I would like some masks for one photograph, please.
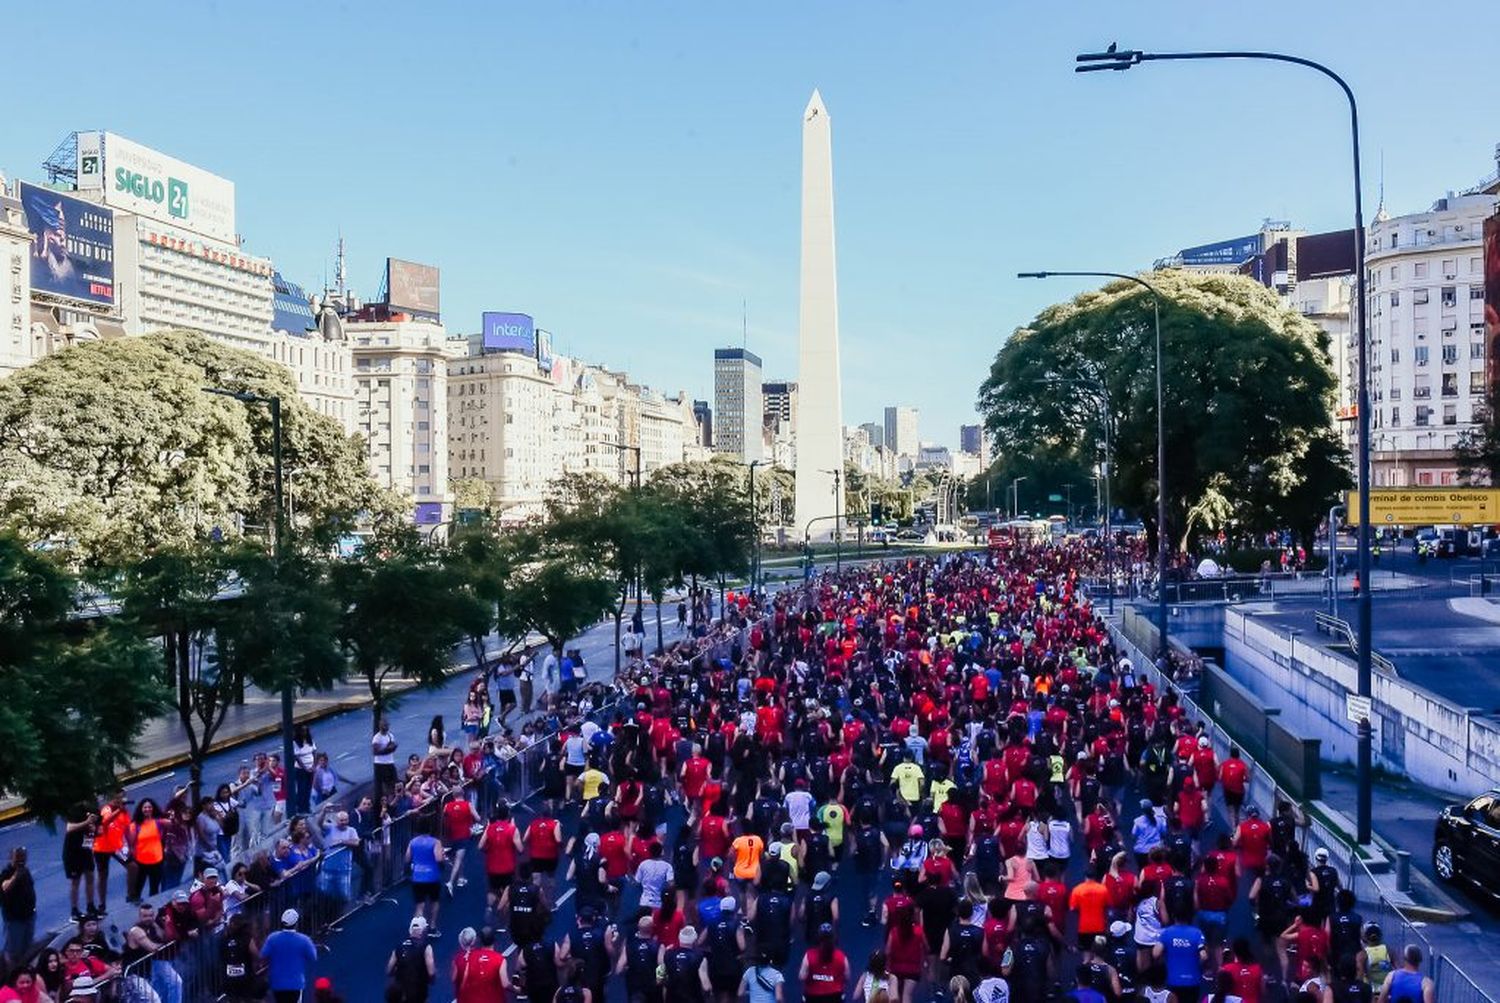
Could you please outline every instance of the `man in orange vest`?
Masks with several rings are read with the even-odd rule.
[[[127,831],[131,820],[126,808],[125,791],[117,790],[100,810],[98,825],[92,847],[97,877],[98,904],[94,911],[101,917],[107,915],[108,872],[111,860],[124,849]]]

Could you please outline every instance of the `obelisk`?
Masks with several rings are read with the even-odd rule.
[[[830,121],[820,95],[815,89],[806,108],[803,123],[798,393],[799,397],[796,434],[795,515],[798,533],[810,530],[813,540],[832,538],[836,515],[848,516],[835,496],[835,471],[843,471],[842,424]]]

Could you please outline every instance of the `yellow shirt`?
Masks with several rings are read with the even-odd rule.
[[[903,762],[894,768],[892,772],[892,780],[897,783],[900,796],[909,803],[915,803],[920,800],[922,783],[925,778],[922,769],[913,762]]]
[[[929,788],[933,803],[933,811],[935,812],[942,808],[951,793],[958,786],[950,778],[933,782]]]
[[[590,801],[599,796],[602,787],[608,783],[608,777],[601,771],[593,767],[584,771],[580,776],[584,801]]]
[[[843,841],[845,822],[845,810],[841,805],[834,803],[828,803],[818,809],[818,818],[823,825],[831,847],[836,848],[840,847]]]

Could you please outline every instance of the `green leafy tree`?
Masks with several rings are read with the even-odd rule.
[[[245,688],[242,662],[224,660],[215,636],[227,611],[226,603],[237,589],[234,552],[225,544],[202,541],[186,545],[163,547],[100,579],[104,587],[120,601],[120,615],[142,635],[159,638],[161,659],[157,676],[172,695],[172,703],[188,744],[190,782],[196,798],[204,762],[212,750],[229,709]]]
[[[1327,351],[1327,335],[1302,316],[1281,306],[1271,291],[1244,277],[1160,271],[1149,279],[1161,291],[1168,501],[1166,533],[1176,546],[1186,545],[1189,529],[1210,511],[1254,530],[1290,525],[1306,538],[1337,493],[1350,484],[1347,461],[1331,422],[1335,382]],[[979,405],[1000,454],[1071,454],[1091,464],[1106,412],[1113,423],[1115,467],[1112,485],[1117,504],[1142,513],[1155,540],[1156,416],[1152,297],[1135,283],[1118,281],[1048,308],[1004,343],[980,389]]]
[[[451,667],[453,648],[462,642],[474,621],[485,614],[484,602],[470,590],[457,570],[434,553],[409,546],[383,547],[374,542],[363,547],[356,558],[335,564],[331,578],[342,612],[338,636],[355,672],[364,680],[372,700],[372,712],[377,721],[394,702],[387,685],[392,673],[427,689],[443,684]]]
[[[152,667],[157,663],[150,645],[126,624],[112,617],[75,617],[79,583],[56,559],[28,545],[13,533],[0,533],[0,736],[0,789],[22,798],[30,810],[48,822],[113,785],[116,774],[131,766],[135,743],[146,724],[164,710],[166,693]]]
[[[48,357],[0,381],[0,521],[28,538],[67,546],[71,556],[88,564],[140,556],[162,547],[183,547],[211,533],[234,537],[242,527],[262,531],[271,524],[273,511],[271,422],[268,409],[203,392],[205,386],[281,397],[285,470],[296,470],[293,486],[298,525],[333,537],[362,515],[383,520],[396,514],[400,504],[369,477],[362,443],[302,401],[287,369],[270,360],[187,332],[171,331],[90,343]]]
[[[1468,484],[1500,485],[1500,383],[1493,383],[1488,390],[1483,404],[1475,408],[1472,425],[1460,433],[1455,451],[1461,478]]]
[[[691,580],[695,591],[699,577],[716,580],[721,594],[721,609],[728,575],[743,575],[748,571],[757,533],[757,526],[750,510],[747,481],[740,475],[743,468],[733,464],[713,463],[694,465],[670,465],[655,472],[650,485],[665,498],[671,499],[676,511],[682,515],[680,572]]]
[[[563,540],[537,527],[526,527],[512,533],[513,566],[499,612],[499,632],[508,637],[523,638],[533,631],[542,635],[561,661],[567,641],[592,625],[613,608],[616,591],[613,572],[588,545]]]

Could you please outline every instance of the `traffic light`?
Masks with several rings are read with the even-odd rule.
[[[882,503],[876,502],[870,503],[870,521],[872,525],[880,525],[884,520],[884,507]]]

